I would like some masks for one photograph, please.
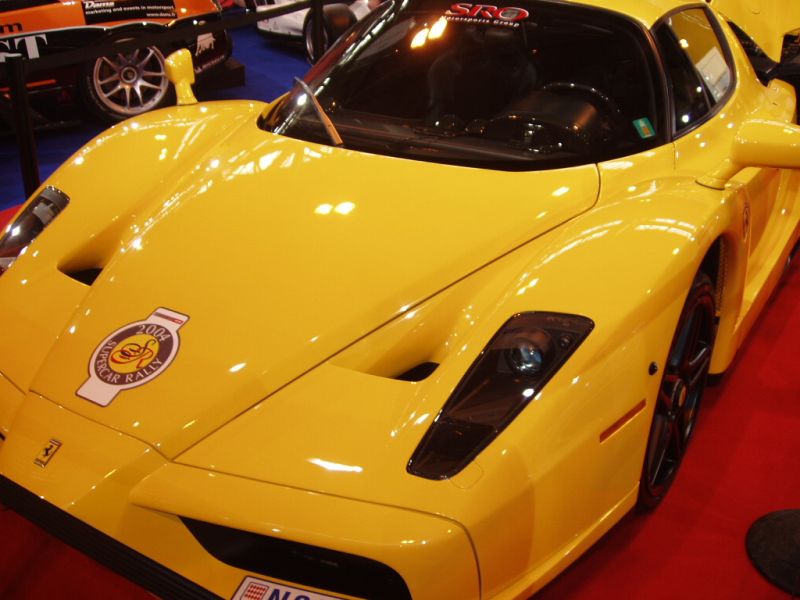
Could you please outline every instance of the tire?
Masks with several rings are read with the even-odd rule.
[[[644,509],[652,509],[663,499],[674,480],[693,433],[708,373],[716,330],[716,306],[713,286],[708,276],[701,272],[695,278],[683,307],[670,348],[659,389],[645,453],[639,489],[638,506]]]
[[[112,56],[101,57],[87,63],[83,67],[80,81],[81,93],[90,111],[103,122],[114,123],[143,113],[165,105],[171,97],[171,88],[166,74],[165,57],[161,50],[154,46],[148,46]],[[129,36],[115,39],[120,42],[135,39]]]
[[[357,18],[346,4],[331,4],[323,7],[323,48],[320,56],[337,40],[340,34],[357,22]],[[307,58],[312,65],[314,61],[313,42],[312,11],[309,10],[304,21],[303,28],[303,38]]]

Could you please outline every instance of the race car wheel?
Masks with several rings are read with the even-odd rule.
[[[84,65],[81,88],[88,106],[96,116],[107,122],[116,122],[162,106],[167,102],[170,91],[169,83],[166,73],[164,54],[156,46],[149,46],[122,53],[101,57]],[[128,41],[132,38],[122,38],[117,41]]]
[[[716,311],[713,285],[707,275],[700,273],[695,279],[684,305],[669,352],[656,401],[648,442],[646,448],[639,493],[639,505],[644,508],[652,508],[660,502],[673,482],[693,432],[701,399],[709,369],[715,334],[715,317]]]
[[[357,19],[351,9],[345,4],[331,4],[323,7],[323,26],[322,30],[323,46],[320,56],[326,51],[339,36],[357,21]],[[312,10],[309,10],[304,21],[303,28],[303,38],[307,57],[310,63],[314,63],[313,24]]]

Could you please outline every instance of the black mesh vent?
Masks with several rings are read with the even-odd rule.
[[[374,560],[350,554],[230,528],[182,517],[183,521],[202,546],[217,559],[227,564],[255,573],[333,592],[374,600],[410,600],[411,596],[407,586],[400,575],[390,567]]]

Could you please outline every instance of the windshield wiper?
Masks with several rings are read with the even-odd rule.
[[[325,112],[322,106],[308,85],[302,79],[295,77],[295,81],[305,93],[309,100],[310,100],[315,111],[323,125],[325,130],[331,140],[333,145],[338,147],[343,146],[343,141],[331,120]]]

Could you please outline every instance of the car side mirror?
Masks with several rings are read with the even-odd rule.
[[[751,120],[742,125],[734,139],[730,157],[710,173],[697,179],[698,183],[709,188],[722,190],[730,179],[746,167],[800,169],[800,126],[788,123],[765,120]]]
[[[188,50],[184,48],[171,53],[166,60],[166,72],[168,78],[175,88],[178,106],[195,104],[198,102],[192,91],[192,85],[195,81],[194,68],[191,54]]]

